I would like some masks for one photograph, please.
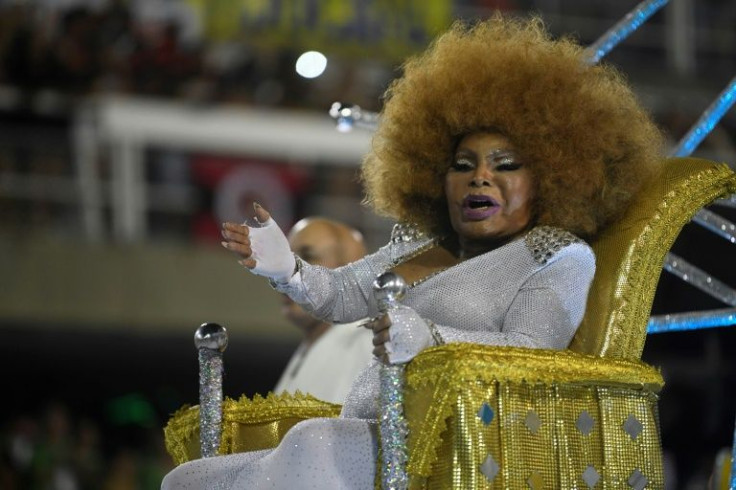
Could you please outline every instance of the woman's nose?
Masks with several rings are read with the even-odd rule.
[[[486,169],[479,167],[474,173],[470,183],[470,187],[478,187],[491,186],[491,178]]]

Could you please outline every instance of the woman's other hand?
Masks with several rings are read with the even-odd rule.
[[[390,332],[391,321],[388,314],[384,314],[369,321],[365,326],[373,331],[373,355],[378,359],[384,363],[388,363],[389,361],[387,354],[386,344],[390,342]]]
[[[365,326],[373,331],[373,355],[384,363],[399,364],[407,362],[414,358],[417,354],[428,347],[435,345],[435,342],[427,322],[411,308],[406,306],[399,306],[380,316],[369,321]]]
[[[244,224],[224,223],[222,228],[223,246],[240,257],[239,263],[256,274],[267,277],[277,282],[287,282],[294,273],[296,266],[295,258],[290,249],[287,239],[282,231],[267,211],[259,205],[255,204],[255,216],[259,226],[252,227]]]

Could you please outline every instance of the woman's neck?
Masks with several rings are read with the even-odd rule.
[[[460,259],[465,260],[481,255],[501,247],[513,241],[527,231],[510,236],[502,237],[490,240],[475,240],[465,239],[462,237],[458,237],[457,246],[457,255]]]

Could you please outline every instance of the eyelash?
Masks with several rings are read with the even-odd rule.
[[[516,162],[512,159],[509,159],[509,161],[504,163],[502,163],[497,166],[496,165],[496,170],[501,171],[513,171],[518,169],[521,168],[521,164]]]
[[[514,160],[513,157],[505,156],[498,159],[499,163],[495,166],[495,170],[504,172],[505,171],[513,171],[519,169],[522,165]],[[475,168],[475,164],[468,159],[464,158],[461,158],[453,161],[451,168],[456,171],[468,171]]]
[[[451,167],[453,170],[460,171],[472,170],[475,166],[470,160],[466,159],[460,159],[453,161]]]

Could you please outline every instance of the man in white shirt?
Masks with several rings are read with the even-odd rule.
[[[332,403],[343,404],[354,379],[372,360],[372,332],[360,326],[360,322],[353,324],[332,325],[315,318],[284,295],[283,314],[303,332],[304,339],[292,356],[274,390],[275,393],[299,391]],[[305,218],[294,226],[288,236],[291,249],[306,262],[331,268],[336,268],[362,258],[366,253],[362,235],[357,231],[343,224],[322,218]]]

